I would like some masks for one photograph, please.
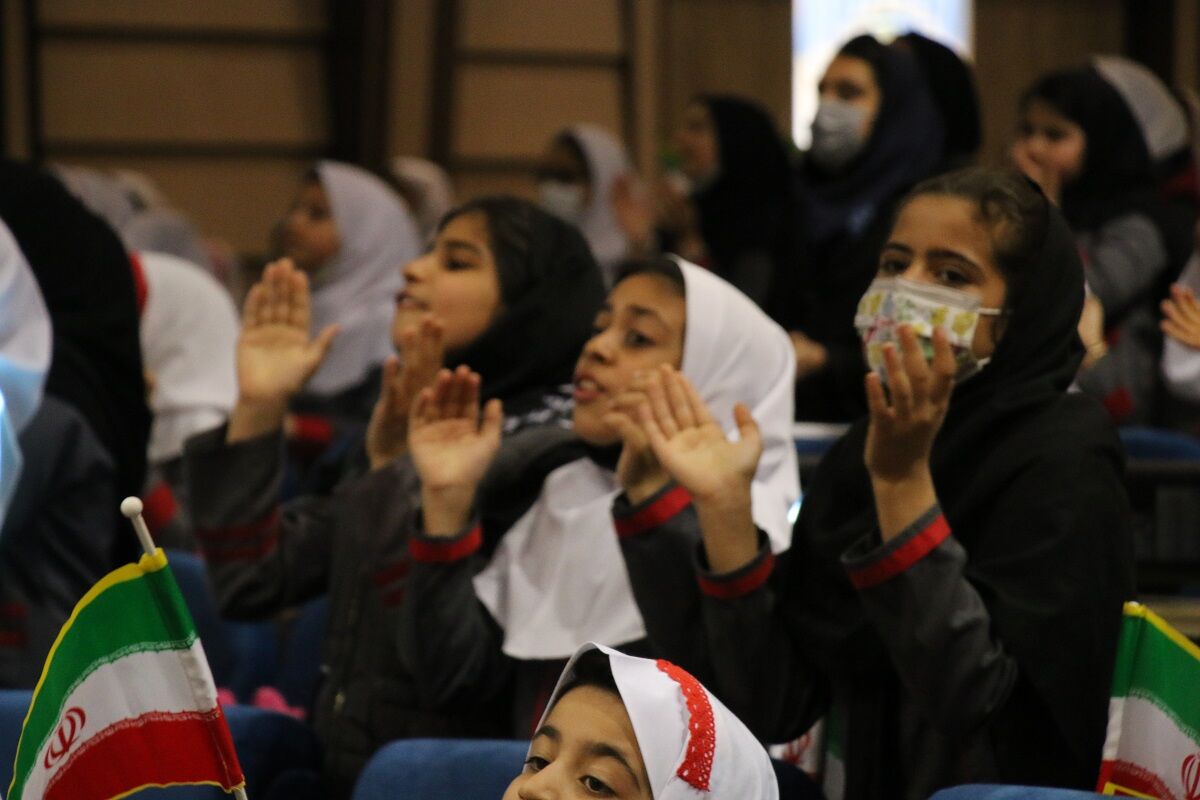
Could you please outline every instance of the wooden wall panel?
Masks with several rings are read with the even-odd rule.
[[[102,169],[118,168],[142,171],[155,180],[175,206],[188,212],[205,232],[218,234],[232,243],[242,253],[263,253],[268,249],[270,229],[286,210],[304,172],[313,165],[308,160],[219,158],[194,159],[154,158],[106,158],[63,159],[62,163],[90,166]]]
[[[619,54],[622,50],[618,0],[462,0],[460,7],[463,21],[462,44],[469,49],[490,49],[527,52],[534,51],[599,54]]]
[[[117,26],[123,28],[151,27],[225,29],[264,31],[309,32],[322,30],[324,26],[323,0],[40,0],[39,7],[42,22],[56,25]]]
[[[250,48],[239,46],[64,42],[48,43],[43,50],[45,132],[48,140],[225,142],[250,143],[318,144],[327,138],[325,85],[320,54],[306,49]]]
[[[664,139],[680,123],[683,110],[691,97],[700,92],[728,92],[751,98],[763,104],[771,113],[781,132],[790,130],[791,85],[791,0],[668,0],[664,25],[665,33],[662,57],[666,83],[660,102]]]
[[[576,122],[593,122],[619,134],[622,119],[619,80],[612,70],[601,68],[565,68],[468,66],[462,68],[456,103],[456,126],[453,151],[456,156],[502,158],[538,157],[557,130]]]
[[[1022,92],[1045,72],[1058,68],[1081,64],[1093,53],[1120,53],[1122,48],[1123,14],[1121,0],[976,0],[976,63],[984,126],[983,160],[987,163],[1006,163],[1006,153],[1016,125],[1017,105]]]

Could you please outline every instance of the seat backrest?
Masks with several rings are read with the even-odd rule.
[[[501,740],[446,740],[417,739],[394,742],[384,747],[370,760],[359,779],[352,800],[438,800],[442,798],[460,800],[498,800],[514,777],[521,771],[528,747],[525,741]]]

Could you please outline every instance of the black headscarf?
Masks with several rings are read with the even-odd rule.
[[[907,46],[921,70],[943,123],[945,136],[942,153],[942,164],[947,167],[965,164],[976,157],[982,141],[979,101],[973,70],[950,48],[917,32],[910,32],[896,40]]]
[[[1167,286],[1178,274],[1193,249],[1194,214],[1190,206],[1173,204],[1164,200],[1159,189],[1159,181],[1144,133],[1123,97],[1093,66],[1050,73],[1033,85],[1022,98],[1023,108],[1033,99],[1042,100],[1082,128],[1086,138],[1085,160],[1081,174],[1062,187],[1061,209],[1076,233],[1094,231],[1115,218],[1136,212],[1147,216],[1158,228],[1170,261],[1154,294],[1155,299],[1165,295]]]
[[[1102,408],[1087,396],[1066,393],[1083,355],[1076,328],[1083,301],[1083,274],[1073,235],[1059,212],[1043,199],[1044,227],[1036,257],[1024,266],[1020,287],[1006,299],[1006,328],[989,365],[955,390],[947,417],[934,445],[930,463],[937,495],[953,534],[969,554],[965,574],[989,608],[993,631],[1032,688],[1042,715],[1034,723],[1053,725],[1048,734],[1044,762],[1061,762],[1051,779],[1071,785],[1093,780],[1105,729],[1108,693],[1122,602],[1132,594],[1132,554],[1128,536],[1119,443]],[[855,674],[867,685],[889,685],[894,680],[883,645],[868,620],[839,560],[856,542],[878,530],[871,485],[863,462],[867,425],[864,418],[828,452],[807,489],[784,579],[792,624],[823,668],[833,674]],[[1024,744],[1010,738],[997,744],[999,778],[1021,777]],[[1072,469],[1046,469],[1074,456]],[[1098,495],[1103,499],[1095,504],[1077,501]]]
[[[0,160],[0,216],[11,230],[34,272],[51,317],[53,332],[53,354],[45,389],[79,410],[116,463],[117,488],[121,495],[138,495],[143,487],[151,416],[145,401],[146,392],[139,338],[139,323],[134,280],[130,261],[117,235],[99,218],[92,214],[52,176],[29,166],[5,159]]]
[[[915,60],[910,54],[883,45],[872,37],[864,35],[854,38],[840,49],[839,54],[862,59],[870,65],[881,92],[882,99],[869,140],[860,155],[838,174],[825,174],[807,158],[802,171],[801,192],[801,210],[808,240],[818,245],[852,227],[864,229],[878,211],[932,172],[942,155],[943,125]]]
[[[1153,203],[1156,194],[1152,161],[1143,135],[1132,113],[1116,89],[1091,66],[1054,72],[1041,78],[1023,95],[1022,108],[1034,99],[1043,101],[1082,128],[1086,138],[1085,160],[1081,174],[1063,187],[1061,207],[1067,219],[1077,231],[1093,230],[1114,217],[1145,208]]]
[[[715,126],[719,156],[719,171],[714,181],[692,194],[698,213],[700,231],[718,274],[730,280],[739,255],[749,250],[768,251],[778,267],[787,264],[792,257],[791,223],[794,206],[793,171],[785,141],[762,106],[740,98],[721,95],[700,95],[695,99],[709,110]]]
[[[536,412],[563,396],[563,387],[571,383],[574,367],[585,342],[591,335],[595,316],[605,298],[601,273],[584,238],[577,229],[523,200],[510,197],[483,197],[450,212],[441,225],[464,213],[481,212],[487,216],[489,236],[496,261],[503,307],[494,321],[476,340],[462,350],[447,355],[447,365],[466,364],[481,375],[483,398],[502,398],[511,430],[513,421]]]

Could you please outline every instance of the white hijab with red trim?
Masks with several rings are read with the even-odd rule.
[[[596,649],[604,653],[635,733],[655,800],[778,800],[778,784],[766,750],[743,723],[691,675],[670,662],[632,657],[590,642],[577,650],[564,670],[538,727],[544,724],[564,688],[573,681],[575,665],[583,655]]]
[[[474,579],[477,595],[504,631],[504,653],[518,659],[556,659],[569,657],[581,642],[594,641],[611,647],[645,638],[645,626],[634,598],[613,521],[611,504],[621,491],[614,473],[585,457],[558,468],[546,477],[540,497],[503,537],[489,565]],[[791,511],[800,494],[797,460],[792,434],[795,353],[786,333],[741,292],[709,271],[679,259],[686,290],[686,316],[682,370],[731,437],[736,435],[732,409],[739,401],[748,405],[762,433],[764,448],[752,486],[753,517],[757,525],[767,533],[774,553],[785,551],[791,544]]]

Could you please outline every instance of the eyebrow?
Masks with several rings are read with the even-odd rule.
[[[596,758],[610,758],[616,761],[627,771],[634,781],[636,786],[640,788],[642,783],[629,761],[623,752],[611,745],[600,742],[590,742],[585,745],[585,752],[588,756]]]
[[[478,255],[482,255],[482,250],[474,244],[461,240],[449,240],[444,242],[444,246],[448,249],[464,249]]]
[[[928,251],[928,256],[932,258],[948,258],[961,262],[966,265],[981,273],[983,272],[982,267],[975,261],[969,257],[957,251],[941,248],[936,248]],[[884,251],[891,250],[895,250],[907,255],[912,255],[913,251],[911,247],[895,242],[887,242],[882,249]]]
[[[622,751],[611,745],[601,742],[586,742],[583,749],[586,755],[593,758],[610,758],[616,761],[627,771],[634,781],[636,786],[640,788],[642,783],[627,757]],[[534,734],[533,740],[543,737],[547,738],[556,743],[560,743],[562,738],[561,733],[551,725],[545,724]]]
[[[652,318],[665,325],[665,321],[658,312],[648,307],[636,305],[631,305],[627,307],[630,314],[637,318],[648,317]]]

